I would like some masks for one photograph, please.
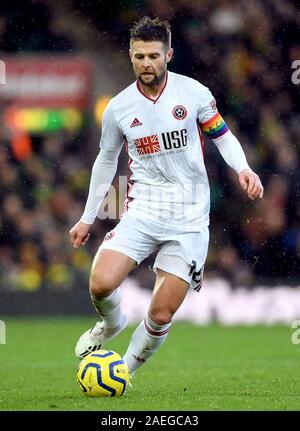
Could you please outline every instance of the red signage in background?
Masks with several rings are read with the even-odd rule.
[[[50,58],[31,56],[8,56],[1,59],[5,62],[6,70],[6,84],[0,86],[0,100],[20,107],[22,106],[56,108],[67,107],[72,107],[80,109],[85,109],[88,105],[91,82],[91,63],[86,59],[63,56],[55,56]]]

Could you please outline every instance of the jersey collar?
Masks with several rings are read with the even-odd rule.
[[[143,92],[140,87],[138,80],[136,82],[137,88],[138,90],[144,97],[153,102],[154,105],[157,102],[164,91],[168,81],[168,70],[166,73],[166,78],[165,83],[162,89],[156,99],[153,99],[148,96],[145,94]]]

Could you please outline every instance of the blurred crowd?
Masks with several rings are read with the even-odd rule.
[[[211,232],[209,253],[206,266],[206,277],[221,276],[229,280],[233,286],[251,286],[257,284],[298,284],[300,276],[300,176],[299,163],[300,145],[299,96],[300,84],[296,85],[291,80],[293,60],[300,59],[300,12],[293,3],[276,0],[255,1],[251,0],[234,1],[230,0],[173,0],[86,2],[74,0],[3,1],[0,6],[0,52],[32,52],[55,51],[73,53],[84,50],[99,52],[103,49],[111,49],[126,56],[129,28],[135,20],[146,14],[170,20],[172,26],[175,55],[169,69],[195,78],[211,89],[216,99],[219,110],[244,148],[250,165],[261,177],[265,190],[264,200],[250,202],[239,187],[235,173],[227,166],[211,142],[205,142],[205,158],[211,189]],[[86,200],[92,163],[91,154],[96,155],[98,140],[85,129],[75,136],[64,132],[31,138],[32,149],[30,156],[21,161],[16,158],[7,131],[0,127],[0,288],[34,290],[42,286],[64,289],[85,288],[92,259],[106,231],[114,226],[114,221],[96,222],[92,229],[92,237],[84,248],[72,250],[68,237],[68,229],[79,220]],[[145,261],[135,273],[144,287],[151,287],[154,277],[148,267],[152,262],[151,258]],[[122,165],[127,164],[123,156]]]

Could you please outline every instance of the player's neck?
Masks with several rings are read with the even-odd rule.
[[[154,100],[158,98],[166,85],[167,80],[167,76],[168,72],[166,71],[164,78],[160,83],[154,86],[149,86],[143,85],[139,80],[138,85],[143,94],[149,98],[153,99]]]

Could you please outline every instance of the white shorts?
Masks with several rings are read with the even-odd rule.
[[[128,212],[123,215],[121,220],[115,228],[107,233],[99,249],[109,249],[121,252],[136,261],[138,265],[153,252],[158,250],[153,267],[155,273],[157,268],[175,275],[189,283],[192,289],[198,291],[201,289],[205,262],[207,256],[209,239],[209,232],[208,227],[204,227],[198,232],[180,232],[179,228],[173,228],[156,224],[153,220],[148,219],[142,220],[136,216]]]

